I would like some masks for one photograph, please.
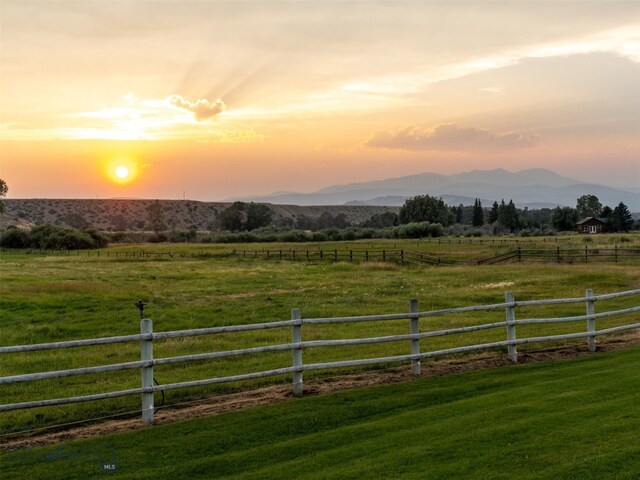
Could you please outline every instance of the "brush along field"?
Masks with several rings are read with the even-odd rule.
[[[583,296],[588,287],[600,294],[640,288],[637,262],[582,264],[523,263],[483,266],[428,267],[376,262],[361,263],[299,262],[231,257],[183,256],[179,254],[227,252],[234,248],[260,249],[319,248],[328,249],[399,248],[470,259],[488,257],[514,245],[484,242],[457,243],[454,238],[451,243],[419,241],[375,241],[346,243],[242,245],[138,245],[109,247],[98,255],[47,255],[7,252],[1,254],[0,327],[1,345],[27,344],[139,333],[139,314],[133,303],[140,298],[148,302],[146,316],[154,321],[154,331],[161,331],[288,320],[293,308],[300,308],[304,318],[408,312],[410,298],[418,299],[421,311],[503,302],[505,290],[514,292],[516,301]],[[139,343],[130,343],[17,354],[2,354],[2,376],[94,366],[140,360]],[[92,394],[140,387],[139,370],[124,371],[15,384],[0,388],[1,403]],[[139,410],[141,401],[137,395],[109,400],[4,413],[0,421],[0,430],[5,433]],[[154,377],[161,384],[225,376],[291,366],[290,351],[155,367]],[[291,342],[290,328],[154,341],[154,357],[160,358]],[[405,334],[409,332],[408,320],[303,327],[302,340],[350,338]],[[304,363],[408,354],[411,347],[408,341],[375,345],[315,348],[304,350]],[[290,382],[290,376],[165,392],[165,405],[277,382]],[[503,328],[421,340],[421,351],[426,351],[507,339]],[[504,311],[467,313],[420,320],[421,332],[504,320]],[[548,317],[584,314],[585,304],[517,308],[517,318]],[[518,338],[585,331],[584,323],[518,326]],[[637,296],[596,303],[596,311],[610,310],[637,305]],[[638,322],[639,314],[598,320],[597,329]],[[114,254],[142,250],[175,253],[171,256],[134,258]],[[305,373],[306,379],[334,376],[352,369]],[[584,245],[582,236],[561,237],[562,245]],[[603,245],[618,243],[620,236],[595,239]],[[555,246],[555,239],[536,239],[540,246]],[[637,246],[639,237],[629,236],[625,246]],[[549,347],[545,344],[522,346],[533,349]]]

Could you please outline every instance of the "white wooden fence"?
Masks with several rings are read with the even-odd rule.
[[[595,302],[640,294],[640,289],[597,296],[589,289],[584,297],[527,301],[516,301],[512,292],[506,292],[504,303],[419,312],[417,300],[411,300],[409,312],[395,314],[322,318],[302,318],[300,309],[292,309],[292,320],[264,323],[161,332],[153,332],[151,319],[141,319],[141,334],[38,344],[0,347],[0,354],[5,354],[139,341],[141,345],[141,361],[0,377],[0,385],[140,368],[142,385],[138,388],[81,396],[14,403],[0,405],[0,411],[6,411],[90,401],[132,395],[142,395],[142,419],[145,424],[152,424],[154,416],[154,393],[169,390],[261,378],[286,374],[293,374],[293,393],[299,397],[303,392],[303,372],[308,371],[410,361],[413,375],[418,376],[421,372],[421,359],[506,346],[510,361],[517,362],[517,346],[521,344],[586,338],[590,352],[596,350],[596,336],[640,328],[640,322],[596,331],[596,319],[640,312],[640,305],[595,314]],[[292,364],[286,367],[237,375],[158,385],[153,384],[153,370],[155,366],[287,350],[292,351]],[[260,330],[291,327],[292,343],[164,358],[153,358],[153,342],[162,339]],[[308,325],[400,320],[409,319],[409,334],[348,339],[302,341],[302,327]],[[303,351],[308,348],[373,344],[410,341],[410,352],[404,355],[304,364]],[[496,322],[436,331],[420,332],[419,319],[452,314],[493,310],[505,310],[505,320]],[[506,327],[506,340],[433,351],[421,351],[420,339]],[[568,317],[516,319],[516,307],[565,304],[586,303],[586,315]],[[574,322],[586,321],[586,332],[536,337],[516,338],[516,326],[523,325]]]

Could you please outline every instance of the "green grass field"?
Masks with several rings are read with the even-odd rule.
[[[304,317],[397,313],[407,311],[409,298],[418,298],[422,311],[435,309],[503,302],[505,291],[511,290],[519,300],[582,296],[588,287],[598,294],[640,288],[637,264],[519,264],[445,267],[405,266],[379,263],[313,263],[233,258],[115,258],[115,252],[141,250],[184,252],[229,250],[239,245],[136,245],[110,247],[98,257],[3,253],[0,259],[2,278],[0,285],[0,341],[3,346],[139,333],[139,316],[133,302],[141,298],[149,302],[146,315],[153,320],[155,331],[286,320],[290,318],[292,308],[300,308]],[[20,354],[3,354],[2,376],[139,360],[139,345],[132,343]],[[139,371],[127,371],[9,385],[0,390],[1,403],[89,394],[139,387]],[[4,413],[0,419],[0,432],[12,432],[140,409],[138,397],[125,397],[113,400]],[[155,368],[155,378],[163,384],[291,366],[291,353],[282,352]],[[291,333],[287,328],[258,332],[157,341],[154,346],[156,358],[290,342]],[[407,320],[334,326],[310,326],[303,329],[303,340],[363,337],[409,333]],[[304,363],[409,354],[409,341],[357,347],[331,347],[305,350]],[[505,247],[483,243],[436,245],[424,241],[388,241],[323,244],[323,248],[358,248],[365,245],[380,249],[392,244],[397,248],[449,249],[462,257],[472,257]],[[166,405],[223,392],[256,387],[271,382],[289,382],[291,378],[284,376],[271,379],[167,392]],[[423,351],[506,339],[503,328],[464,335],[446,336],[422,341]],[[503,311],[422,319],[420,329],[425,331],[504,320]],[[517,310],[518,318],[584,314],[584,304]],[[584,325],[572,323],[518,328],[518,337],[584,331]],[[634,297],[598,303],[596,309],[616,309],[638,304]],[[638,314],[598,321],[598,329],[637,321]],[[339,371],[306,373],[306,379],[336,375]],[[269,248],[306,248],[310,245],[270,244]],[[561,241],[578,244],[583,238],[569,236]]]
[[[106,478],[139,479],[203,479],[216,478],[257,479],[411,478],[420,479],[599,479],[636,480],[640,474],[640,402],[640,346],[569,360],[490,369],[306,398],[211,417],[16,452],[2,453],[2,479],[71,479]],[[115,472],[102,473],[104,463],[115,465]]]

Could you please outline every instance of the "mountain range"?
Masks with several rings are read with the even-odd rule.
[[[281,192],[265,195],[229,199],[277,204],[306,205],[357,205],[398,206],[403,204],[406,199],[418,195],[426,194],[443,198],[446,203],[452,205],[473,205],[476,198],[480,199],[485,207],[496,201],[512,199],[518,207],[541,208],[554,208],[558,206],[575,206],[577,198],[586,194],[596,195],[602,204],[614,207],[623,201],[631,211],[640,211],[640,188],[634,187],[627,189],[617,188],[599,184],[587,183],[563,176],[546,169],[536,168],[512,173],[504,169],[484,170],[476,170],[450,175],[445,175],[434,173],[425,173],[373,181],[330,186],[312,193]]]

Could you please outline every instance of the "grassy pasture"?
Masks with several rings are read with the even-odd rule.
[[[291,308],[301,308],[303,317],[316,317],[407,312],[409,298],[418,298],[421,311],[502,302],[506,290],[515,292],[516,300],[582,296],[586,287],[598,294],[640,287],[636,264],[521,264],[443,267],[406,266],[378,263],[312,263],[230,258],[192,258],[188,257],[128,259],[111,255],[116,252],[146,250],[179,252],[220,251],[243,246],[161,245],[112,246],[98,257],[4,253],[0,259],[2,278],[0,286],[0,335],[2,346],[139,333],[139,318],[133,303],[140,298],[148,301],[147,316],[153,320],[155,331],[284,320],[289,319]],[[132,343],[19,354],[5,354],[2,359],[2,376],[139,360],[139,345]],[[139,371],[128,371],[4,386],[0,391],[2,403],[96,393],[139,387]],[[138,396],[112,400],[5,413],[0,420],[1,432],[9,432],[140,409]],[[195,363],[156,367],[154,376],[162,384],[283,367],[292,364],[289,351]],[[158,341],[154,346],[156,358],[290,342],[291,331],[284,329]],[[309,326],[303,329],[303,340],[378,336],[408,333],[408,321]],[[305,350],[304,363],[405,354],[409,352],[409,341],[357,347],[331,347]],[[395,248],[456,249],[457,255],[471,257],[506,247],[476,242],[465,244],[439,244],[415,241],[386,241],[321,244],[322,248],[383,248],[393,244]],[[420,331],[426,331],[503,320],[505,314],[500,311],[446,316],[421,320]],[[506,339],[503,328],[467,334],[422,340],[423,351]],[[290,378],[284,378],[166,392],[166,405],[270,382],[287,382]],[[584,304],[517,309],[517,318],[584,314]],[[518,337],[585,331],[583,323],[518,327]],[[628,298],[596,304],[596,310],[630,307],[638,299]],[[632,322],[629,316],[598,321],[598,329]],[[251,245],[245,248],[313,248],[312,244]],[[304,378],[336,375],[336,371],[307,373]],[[580,243],[581,236],[562,241]]]
[[[264,243],[226,244],[125,244],[112,246],[109,252],[139,252],[143,250],[149,252],[212,253],[227,253],[233,250],[262,251],[278,252],[279,250],[318,251],[332,252],[337,250],[343,254],[349,251],[380,250],[397,251],[401,249],[454,260],[471,261],[490,257],[510,251],[520,246],[524,249],[584,248],[586,245],[589,249],[612,248],[616,245],[620,248],[637,248],[640,244],[640,234],[633,234],[612,234],[591,236],[574,234],[544,237],[494,237],[472,238],[448,237],[411,240],[385,239],[331,242],[283,243],[274,242]]]
[[[6,480],[30,478],[65,479],[103,478],[102,464],[114,464],[116,470],[108,475],[120,479],[297,478],[320,479],[391,478],[414,479],[527,479],[633,480],[640,471],[640,447],[636,439],[640,428],[640,376],[640,346],[563,361],[491,369],[442,377],[423,378],[412,381],[301,399],[215,416],[50,446],[0,454],[3,476]]]

